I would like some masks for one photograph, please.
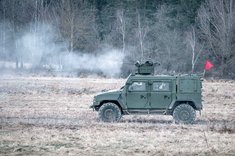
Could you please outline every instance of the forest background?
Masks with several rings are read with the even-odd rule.
[[[235,78],[235,0],[229,0],[130,0],[20,0],[0,0],[0,72],[29,73],[42,73],[51,74],[72,73],[79,76],[96,74],[108,77],[126,77],[134,68],[134,63],[137,61],[143,62],[150,59],[154,62],[160,62],[161,66],[156,67],[156,73],[164,74],[185,73],[203,73],[205,61],[208,59],[214,64],[214,68],[206,75],[221,78]]]

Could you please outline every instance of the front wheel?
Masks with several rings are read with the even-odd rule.
[[[173,113],[173,117],[176,122],[176,123],[180,123],[189,124],[194,122],[196,117],[196,113],[195,109],[191,106],[187,104],[181,104],[179,105],[174,109]]]
[[[106,103],[102,105],[99,109],[99,119],[104,122],[115,122],[119,121],[122,115],[120,108],[115,104],[113,103]]]

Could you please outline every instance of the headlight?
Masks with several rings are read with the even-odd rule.
[[[99,103],[98,102],[96,98],[95,97],[93,100],[93,104]]]

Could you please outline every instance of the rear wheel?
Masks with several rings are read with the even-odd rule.
[[[187,104],[182,104],[178,105],[174,110],[173,113],[173,117],[177,124],[178,123],[182,123],[189,124],[194,122],[196,117],[196,113],[195,109],[191,106]]]
[[[106,103],[102,105],[99,109],[99,119],[104,122],[115,122],[119,121],[122,115],[121,112],[120,108],[115,104],[113,103]]]

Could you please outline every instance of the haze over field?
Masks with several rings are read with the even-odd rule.
[[[54,28],[50,25],[44,24],[40,24],[39,28],[37,32],[30,32],[27,30],[23,34],[16,39],[18,45],[17,54],[23,62],[23,68],[27,69],[40,68],[40,67],[49,70],[60,72],[66,71],[71,72],[87,71],[91,74],[94,73],[101,73],[105,76],[111,77],[115,77],[119,76],[121,72],[121,68],[123,61],[124,57],[124,53],[119,50],[109,46],[103,46],[97,53],[81,52],[74,51],[69,53],[67,47],[67,42],[55,42],[56,34]],[[1,61],[1,67],[7,67],[16,68],[15,62],[7,61]],[[6,52],[10,52],[10,47],[5,49]]]

